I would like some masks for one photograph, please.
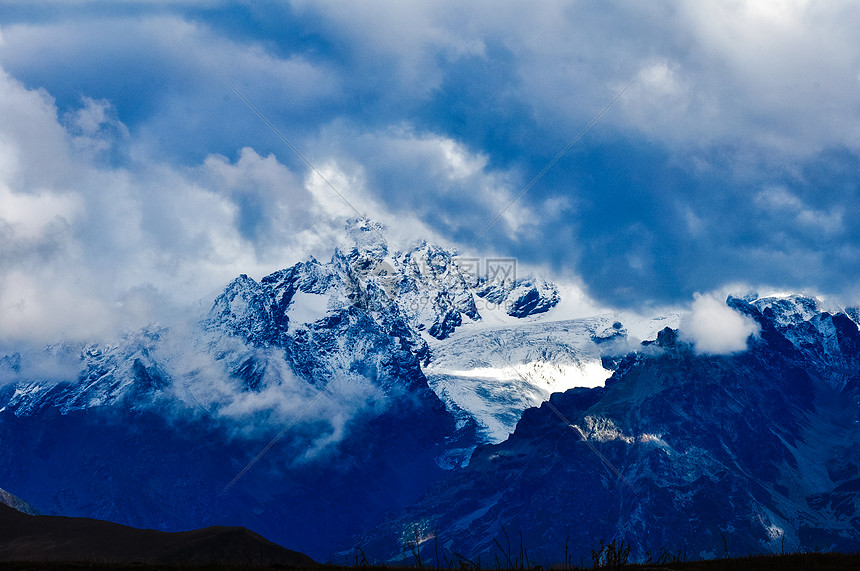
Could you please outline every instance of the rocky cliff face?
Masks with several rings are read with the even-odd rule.
[[[533,564],[563,561],[566,545],[574,563],[590,562],[590,550],[611,539],[630,545],[635,559],[657,558],[662,550],[686,550],[687,557],[709,557],[784,550],[857,550],[860,546],[860,455],[860,361],[858,328],[848,312],[832,313],[820,311],[814,299],[798,298],[728,299],[728,304],[759,322],[761,334],[748,340],[749,350],[724,356],[700,355],[669,328],[655,342],[623,360],[605,387],[572,390],[551,396],[550,403],[526,411],[511,438],[500,444],[477,449],[468,468],[435,486],[420,502],[364,538],[365,549],[384,559],[402,559],[403,542],[420,543],[426,561],[432,562],[437,550],[452,560],[460,556],[486,563],[504,559],[509,537],[516,556],[522,546]]]

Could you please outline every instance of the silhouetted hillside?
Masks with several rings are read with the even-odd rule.
[[[94,519],[27,515],[5,505],[0,505],[0,561],[76,561],[174,563],[277,564],[291,566],[313,566],[315,562],[304,554],[286,549],[242,527],[227,527],[215,526],[191,531],[170,533],[153,530],[143,530]]]

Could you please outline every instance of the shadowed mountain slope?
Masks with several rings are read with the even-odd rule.
[[[586,562],[601,540],[621,542],[631,547],[631,560],[643,561],[665,549],[685,548],[691,558],[814,550],[854,552],[860,549],[860,456],[860,330],[849,314],[818,311],[814,300],[796,297],[753,300],[730,298],[727,304],[758,322],[760,333],[749,338],[749,350],[728,355],[700,354],[672,329],[665,329],[656,341],[624,359],[604,387],[553,394],[549,403],[526,411],[511,438],[497,445],[478,447],[467,469],[433,486],[423,499],[358,542],[369,556],[388,562],[402,561],[404,553],[418,552],[431,565],[441,553],[453,561],[460,556],[487,564],[527,554],[534,565],[562,561],[566,556]]]

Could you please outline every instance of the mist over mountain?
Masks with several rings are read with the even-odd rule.
[[[376,0],[373,10],[352,2],[75,2],[0,2],[0,486],[43,514],[97,518],[166,532],[236,524],[320,560],[366,554],[383,561],[432,546],[448,557],[481,557],[486,566],[522,541],[533,562],[552,563],[610,540],[625,541],[637,558],[682,546],[699,556],[782,549],[857,549],[856,374],[860,252],[860,157],[858,86],[860,3],[756,0],[680,2],[411,2]]]

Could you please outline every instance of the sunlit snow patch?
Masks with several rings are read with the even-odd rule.
[[[603,367],[601,356],[607,354],[622,355],[638,346],[641,339],[656,339],[657,332],[666,326],[677,327],[679,316],[675,314],[654,319],[630,314],[610,313],[595,317],[557,321],[540,317],[518,320],[502,314],[484,311],[484,321],[465,326],[443,341],[427,338],[431,349],[431,358],[424,370],[430,386],[456,415],[474,418],[484,442],[497,443],[505,440],[514,429],[524,410],[542,404],[553,393],[577,387],[601,387],[613,372]]]
[[[470,414],[478,423],[481,434],[486,442],[497,443],[504,440],[512,433],[524,410],[539,405],[547,400],[552,393],[564,391],[576,387],[601,387],[612,372],[603,368],[599,359],[585,361],[578,365],[562,363],[540,362],[521,363],[500,367],[478,367],[473,369],[446,371],[434,368],[427,371],[430,387],[447,402]]]

